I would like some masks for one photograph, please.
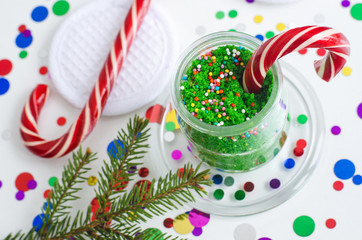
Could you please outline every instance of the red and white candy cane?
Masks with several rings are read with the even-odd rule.
[[[349,40],[340,32],[332,28],[319,26],[306,26],[288,30],[281,34],[277,35],[260,45],[253,54],[248,63],[245,69],[242,83],[244,90],[250,93],[258,93],[260,90],[267,72],[274,62],[280,58],[292,52],[308,48],[321,48],[328,50],[328,54],[320,60],[314,62],[314,66],[317,73],[322,79],[328,82],[331,79],[343,68],[349,56],[350,50]]]
[[[37,123],[40,112],[49,94],[49,90],[47,86],[43,84],[39,85],[34,89],[24,107],[21,118],[20,132],[26,147],[32,152],[37,155],[46,158],[55,158],[63,156],[76,148],[91,132],[97,123],[116,80],[123,62],[127,54],[131,44],[142,21],[149,8],[150,0],[134,0],[133,4],[129,11],[104,65],[100,73],[97,81],[85,106],[76,121],[71,126],[69,130],[62,136],[54,140],[46,140],[39,136]]]

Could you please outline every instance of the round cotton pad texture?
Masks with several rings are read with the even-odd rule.
[[[110,50],[131,5],[133,1],[105,0],[95,0],[76,11],[65,20],[54,37],[49,54],[49,72],[54,85],[63,97],[76,107],[83,108],[86,103]],[[176,48],[175,40],[168,25],[161,12],[152,3],[139,29],[121,69],[119,75],[103,111],[103,115],[117,115],[131,112],[151,102],[163,91],[170,80],[171,68],[175,62]]]

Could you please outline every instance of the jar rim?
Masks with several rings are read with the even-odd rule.
[[[253,52],[262,42],[258,39],[245,33],[230,31],[219,31],[204,36],[196,40],[183,51],[176,64],[176,68],[173,72],[173,82],[171,91],[172,101],[180,117],[191,127],[201,132],[216,136],[226,136],[235,135],[235,132],[242,133],[256,127],[269,115],[276,104],[280,104],[277,100],[281,98],[282,86],[283,78],[279,63],[276,61],[271,68],[273,76],[273,86],[271,94],[266,104],[258,114],[249,120],[236,125],[226,126],[217,126],[206,123],[199,120],[192,115],[182,103],[180,89],[180,85],[182,77],[195,58],[217,47],[228,45],[239,45]]]

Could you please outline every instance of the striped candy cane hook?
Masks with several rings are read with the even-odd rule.
[[[57,139],[53,140],[46,140],[39,136],[37,123],[41,110],[45,103],[49,94],[49,88],[43,84],[39,85],[34,89],[24,107],[21,118],[20,133],[26,147],[32,152],[40,157],[49,158],[58,158],[74,150],[91,132],[99,120],[105,105],[116,80],[124,60],[132,43],[140,24],[148,10],[151,0],[134,0],[133,4],[129,11],[123,24],[116,38],[105,63],[100,73],[97,81],[86,104],[77,119],[65,134]]]
[[[340,32],[332,28],[317,26],[306,26],[288,30],[270,39],[258,47],[250,59],[245,69],[241,84],[246,91],[250,93],[258,93],[260,90],[267,72],[274,62],[280,58],[292,52],[308,48],[322,48],[328,51],[328,54],[322,59],[314,62],[314,66],[318,76],[327,82],[338,74],[345,64],[350,54],[350,45],[348,39]]]

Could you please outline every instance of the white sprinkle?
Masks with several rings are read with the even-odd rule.
[[[202,109],[201,107],[201,110],[205,111],[205,110],[204,106]]]
[[[244,113],[245,113],[245,109],[242,109],[241,112]]]
[[[231,71],[230,70],[229,75],[233,75],[233,72]]]
[[[249,118],[248,116],[246,119],[247,121],[251,119]]]
[[[181,86],[180,89],[183,90],[184,90],[184,86]]]
[[[234,53],[231,55],[234,57],[236,57],[236,54]]]
[[[205,96],[208,96],[208,93],[206,91]]]
[[[224,74],[220,74],[220,77],[223,78],[224,78]]]
[[[199,65],[198,63],[197,68],[199,68],[200,70],[201,66],[200,63]]]

